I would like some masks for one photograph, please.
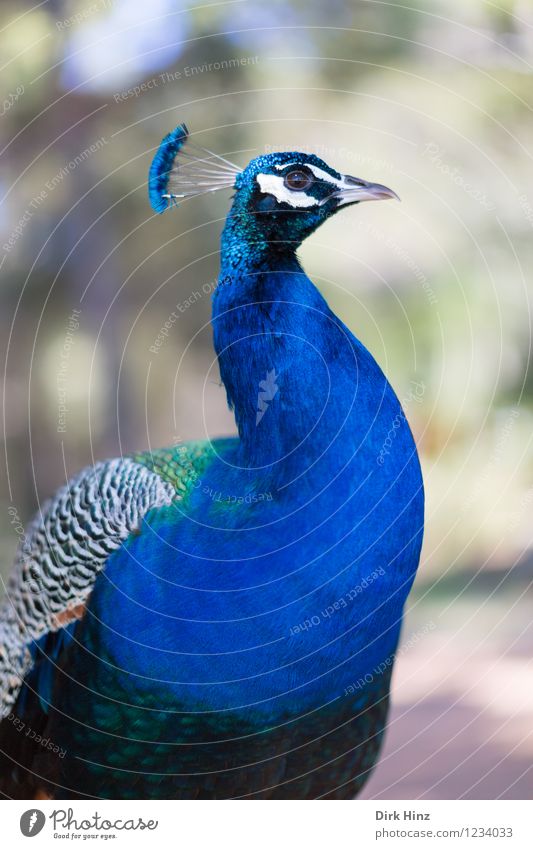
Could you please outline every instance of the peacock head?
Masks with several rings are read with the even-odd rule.
[[[278,152],[262,155],[254,159],[242,170],[224,158],[191,143],[187,128],[183,123],[163,139],[151,166],[149,184],[150,201],[157,212],[161,212],[187,198],[225,188],[236,189],[230,217],[244,235],[248,235],[251,241],[297,246],[324,221],[343,207],[367,201],[398,198],[394,191],[383,185],[340,173],[313,154],[298,152]]]
[[[240,213],[251,215],[263,231],[267,233],[269,241],[287,240],[298,245],[324,221],[343,207],[366,201],[397,198],[396,194],[386,186],[337,172],[316,155],[299,152],[278,152],[260,156],[252,160],[236,178],[234,208]]]

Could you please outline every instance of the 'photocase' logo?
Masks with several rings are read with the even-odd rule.
[[[28,837],[32,837],[38,834],[44,827],[46,820],[45,814],[41,811],[36,809],[30,809],[22,814],[20,821],[20,829],[23,835]]]
[[[256,426],[260,423],[268,408],[269,404],[274,398],[277,393],[279,388],[276,382],[277,376],[274,368],[266,373],[266,379],[259,382],[259,390],[257,403],[256,422]]]

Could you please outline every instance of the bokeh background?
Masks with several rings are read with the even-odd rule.
[[[377,1],[236,0],[199,4],[168,0],[108,0],[28,3],[3,1],[0,7],[0,277],[4,444],[0,514],[0,559],[5,576],[26,524],[43,499],[79,469],[97,459],[192,437],[234,432],[212,354],[209,291],[217,275],[219,237],[230,193],[201,196],[162,216],[153,215],[146,198],[147,168],[162,135],[184,120],[197,141],[243,166],[250,157],[276,149],[314,150],[340,171],[391,185],[404,202],[354,207],[326,224],[300,251],[306,268],[340,316],[374,353],[403,401],[421,453],[427,493],[427,529],[420,572],[409,603],[394,683],[393,710],[384,755],[364,794],[368,798],[531,798],[533,794],[532,458],[533,382],[528,372],[533,254],[533,6],[530,0],[411,0],[407,5]],[[172,312],[179,315],[155,353],[150,350]]]

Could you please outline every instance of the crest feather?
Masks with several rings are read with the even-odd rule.
[[[149,171],[148,190],[150,203],[155,212],[162,213],[170,206],[177,205],[178,200],[234,186],[236,175],[242,170],[223,157],[193,143],[186,125],[182,123],[163,138],[155,155]],[[183,149],[187,142],[187,150]]]

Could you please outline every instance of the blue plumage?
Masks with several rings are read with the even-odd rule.
[[[150,202],[155,212],[162,213],[167,209],[171,202],[169,190],[169,180],[176,158],[181,150],[189,135],[188,129],[185,124],[180,124],[163,138],[153,159],[149,172],[148,189]]]
[[[162,213],[171,206],[178,206],[178,200],[214,191],[232,186],[240,170],[223,157],[191,142],[188,129],[185,124],[180,124],[162,140],[150,167],[148,185],[149,200],[156,213]],[[189,154],[184,151],[185,141],[193,153]]]
[[[213,299],[214,344],[229,403],[235,414],[238,437],[135,456],[134,461],[176,489],[177,499],[148,509],[138,530],[108,557],[104,571],[96,580],[86,614],[62,660],[49,727],[72,757],[42,769],[56,797],[76,795],[170,798],[350,798],[362,787],[376,761],[385,727],[391,671],[405,602],[417,569],[423,530],[423,487],[415,444],[396,396],[373,357],[333,312],[300,266],[296,252],[300,242],[343,205],[395,196],[387,187],[342,175],[316,157],[294,152],[258,157],[232,180],[237,190],[222,238],[220,280]],[[186,138],[184,126],[165,139],[151,167],[151,204],[160,212],[170,189],[166,177]],[[394,425],[394,443],[383,462],[383,447]]]

